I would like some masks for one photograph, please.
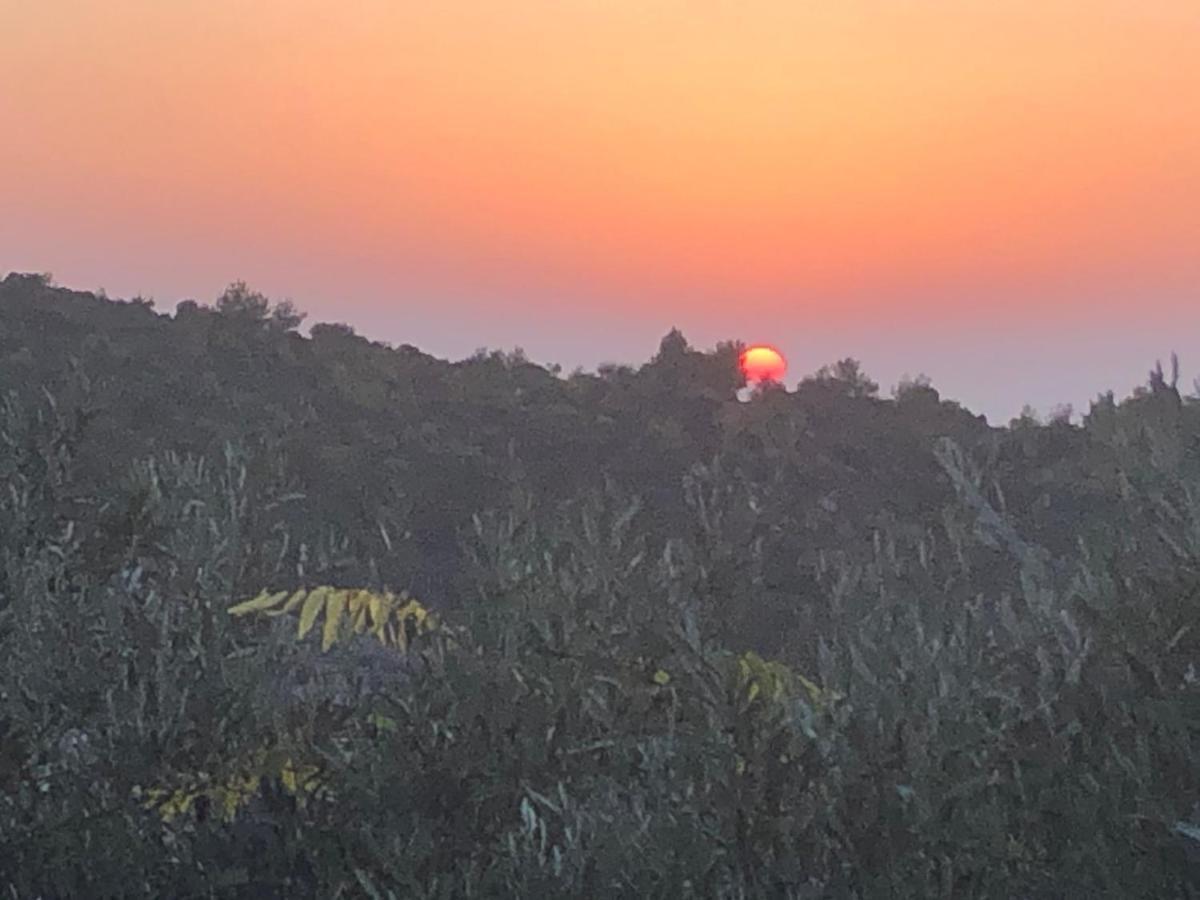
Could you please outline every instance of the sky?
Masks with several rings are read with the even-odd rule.
[[[1029,403],[1042,410],[1143,384],[1154,361],[1179,351],[1187,385],[1200,365],[1200,248],[1200,2],[1188,0],[255,0],[0,0],[0,270],[51,272],[64,286],[151,297],[166,311],[186,297],[210,302],[235,278],[276,298],[290,298],[315,321],[345,321],[367,336],[459,359],[479,347],[523,347],[534,360],[571,367],[646,360],[673,325],[702,348],[728,338],[774,343],[789,357],[793,379],[849,355],[887,388],[906,374],[927,373],[943,394],[1003,422]]]

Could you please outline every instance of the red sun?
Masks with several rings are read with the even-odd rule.
[[[779,351],[768,345],[753,345],[744,350],[740,358],[741,369],[748,382],[755,384],[766,382],[781,382],[786,374],[787,364],[785,359]]]

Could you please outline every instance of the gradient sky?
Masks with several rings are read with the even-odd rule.
[[[1155,359],[1179,350],[1188,380],[1199,368],[1200,270],[1200,3],[1195,0],[350,0],[0,0],[0,270],[48,271],[67,286],[153,296],[167,310],[185,296],[211,301],[231,279],[294,301],[315,320],[347,321],[367,335],[458,358],[481,346],[523,346],[534,359],[571,366],[646,359],[672,324],[702,347],[732,337],[773,342],[789,355],[794,377],[851,354],[887,387],[906,373],[927,372],[943,393],[1003,421],[1029,402],[1042,409],[1141,384]]]

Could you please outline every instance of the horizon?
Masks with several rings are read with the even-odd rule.
[[[68,2],[5,11],[6,52],[0,59],[0,116],[13,126],[0,146],[0,270],[49,271],[69,287],[155,297],[163,308],[189,298],[209,303],[235,278],[276,299],[290,298],[315,320],[343,321],[375,340],[410,343],[444,358],[463,358],[479,347],[523,347],[534,361],[571,368],[647,360],[671,326],[702,348],[731,337],[779,345],[791,363],[790,381],[847,355],[859,359],[884,392],[906,375],[926,374],[943,395],[1003,423],[1028,404],[1044,414],[1065,403],[1081,411],[1108,389],[1124,397],[1176,350],[1187,389],[1200,370],[1179,337],[1200,327],[1200,8],[1189,0],[975,3],[852,1],[833,8],[803,8],[783,0],[729,3],[451,2],[429,6],[369,2],[351,10],[311,1]]]
[[[940,383],[925,371],[905,372],[891,381],[885,380],[859,357],[848,355],[863,365],[863,373],[878,384],[880,399],[891,399],[902,382],[927,377],[943,400],[957,403],[972,414],[984,416],[992,427],[1006,427],[1014,420],[1031,411],[1044,422],[1069,412],[1069,421],[1078,425],[1095,400],[1110,392],[1118,402],[1133,396],[1138,389],[1146,387],[1151,373],[1157,367],[1170,374],[1172,363],[1179,363],[1179,390],[1182,395],[1200,398],[1200,378],[1186,378],[1187,369],[1174,350],[1151,361],[1145,366],[1141,377],[1126,387],[1113,387],[1095,390],[1085,403],[1078,404],[1067,402],[1040,407],[1028,402],[1011,414],[999,416],[973,405],[954,391],[952,386]],[[441,361],[452,364],[464,362],[481,353],[500,352],[520,352],[531,363],[550,371],[558,368],[557,377],[568,377],[576,372],[595,374],[605,365],[629,366],[636,369],[652,361],[663,337],[678,326],[670,326],[654,338],[652,348],[640,357],[623,359],[602,358],[596,364],[568,366],[557,360],[538,357],[519,342],[508,345],[482,345],[460,353],[448,354],[408,339],[389,339],[363,330],[344,320],[314,318],[299,304],[295,310],[303,316],[296,332],[309,339],[312,327],[322,324],[349,324],[357,336],[394,350],[403,345],[409,345]],[[61,283],[51,272],[37,273],[10,270],[0,280],[11,276],[43,278],[51,288],[92,295],[101,302],[149,301],[154,314],[174,319],[181,303],[194,302],[213,310],[215,301],[189,297],[178,300],[168,310],[154,298],[138,294],[123,296],[110,295],[104,288],[90,289]],[[796,390],[802,381],[847,355],[831,357],[808,368],[797,368],[785,347],[781,348],[786,362],[786,376],[780,383],[788,392]],[[709,342],[697,341],[680,328],[691,349],[707,353],[715,351],[720,343],[734,341],[751,347],[755,342],[740,336],[725,335]],[[276,297],[270,300],[294,302],[294,298]]]

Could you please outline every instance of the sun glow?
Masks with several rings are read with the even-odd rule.
[[[776,349],[768,345],[754,345],[747,348],[740,357],[741,370],[750,384],[760,384],[766,382],[781,382],[786,374],[787,364],[783,355]]]

